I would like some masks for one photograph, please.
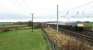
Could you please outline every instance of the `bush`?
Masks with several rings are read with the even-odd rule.
[[[0,32],[7,32],[11,30],[8,28],[2,28],[4,29],[0,29]]]

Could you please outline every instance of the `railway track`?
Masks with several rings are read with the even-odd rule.
[[[93,31],[85,30],[82,32],[80,33],[82,33],[88,36],[89,36],[93,37]]]
[[[82,30],[78,31],[74,30],[74,26],[72,29],[72,27],[68,27],[64,26],[65,27],[59,26],[59,31],[61,32],[65,32],[65,34],[76,37],[78,39],[83,41],[87,41],[91,44],[89,45],[93,45],[93,31],[86,30]],[[54,29],[56,29],[56,27],[54,26],[50,26]]]
[[[62,31],[66,32],[64,33],[71,35],[69,36],[73,36],[77,38],[78,39],[82,40],[86,40],[92,44],[93,46],[93,32],[91,31],[87,31],[89,30],[80,32],[70,30],[68,29],[62,29],[62,28],[58,30]]]

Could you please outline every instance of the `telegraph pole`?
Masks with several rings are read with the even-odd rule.
[[[58,12],[58,3],[57,6],[57,33],[59,28],[58,25],[58,15],[59,17]]]
[[[33,16],[34,14],[32,12],[32,33],[33,31]]]

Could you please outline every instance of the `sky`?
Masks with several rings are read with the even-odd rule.
[[[32,12],[34,15],[34,21],[42,21],[40,22],[45,21],[52,21],[56,20],[56,6],[58,3],[59,7],[59,21],[76,21],[81,20],[79,21],[84,21],[86,20],[91,21],[93,20],[92,15],[93,17],[92,13],[93,15],[93,0],[0,0],[0,22],[5,21],[5,22],[8,21],[26,21],[31,20],[31,16]],[[85,20],[82,20],[83,19]]]

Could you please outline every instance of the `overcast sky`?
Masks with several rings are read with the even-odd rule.
[[[38,19],[35,21],[39,21],[44,20],[42,21],[51,20],[56,20],[56,6],[58,3],[59,7],[59,16],[60,20],[59,18],[60,22],[61,20],[68,21],[68,18],[66,17],[66,19],[64,19],[65,17],[61,17],[63,16],[70,16],[72,18],[72,16],[89,16],[93,16],[92,13],[93,15],[93,0],[0,0],[0,16],[0,21],[15,21],[22,20],[27,21],[25,20],[30,20],[31,15],[33,12],[35,17],[33,18]],[[82,18],[85,20],[90,20],[91,22],[92,18],[87,19],[89,18]],[[73,19],[69,19],[72,21],[76,19],[79,20],[81,19],[79,17],[79,19],[75,18]],[[77,14],[77,10],[79,12],[78,15]],[[4,16],[3,15],[5,15],[7,16]],[[21,17],[19,16],[22,15]],[[3,17],[2,19],[2,16],[3,16]],[[4,14],[2,15],[1,14]],[[51,18],[53,19],[50,19]]]

